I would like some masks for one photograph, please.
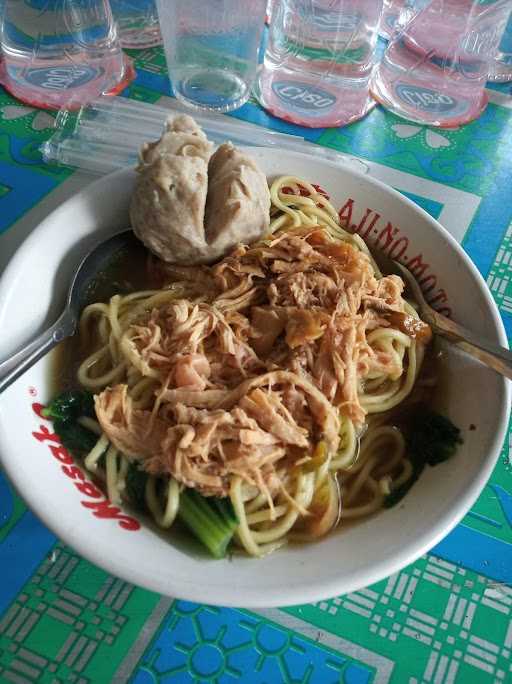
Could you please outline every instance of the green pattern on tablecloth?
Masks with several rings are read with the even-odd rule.
[[[36,168],[39,173],[61,179],[69,177],[71,171],[62,167],[51,167],[41,163],[41,155],[38,149],[39,145],[48,138],[54,128],[55,116],[45,111],[37,110],[17,102],[4,91],[0,89],[0,160],[6,161],[15,166]]]
[[[501,311],[512,314],[512,283],[510,270],[512,265],[511,263],[512,253],[512,223],[508,228],[504,237],[499,251],[494,262],[487,280],[488,285]]]
[[[512,624],[510,620],[512,600],[512,589],[429,554],[402,571],[377,584],[349,595],[310,605],[285,610],[291,614],[340,636],[350,635],[352,641],[392,659],[395,664],[392,682],[455,681],[467,683],[511,680]]]
[[[93,682],[111,682],[114,674],[159,600],[158,596],[118,580],[76,556],[72,551],[58,544],[44,561],[5,614],[0,624],[0,681],[8,681],[7,672],[23,673],[23,668],[31,667],[34,671],[33,680],[44,683],[58,681],[76,681],[80,678]]]
[[[512,130],[510,111],[491,103],[479,119],[457,130],[439,130],[410,123],[378,108],[370,115],[373,120],[370,124],[366,118],[346,129],[329,129],[322,134],[317,143],[388,165],[419,177],[437,181],[482,196],[492,189],[497,167],[504,161],[509,162],[509,145],[498,146],[497,141],[508,140]]]
[[[0,627],[0,680],[29,666],[38,674],[33,678],[46,684],[54,677],[68,681],[125,681],[127,660],[131,670],[155,674],[154,681],[179,682],[184,670],[178,654],[197,652],[200,644],[213,645],[222,652],[225,664],[239,669],[242,650],[245,654],[242,663],[258,656],[261,675],[244,681],[293,681],[289,673],[281,679],[263,677],[278,665],[271,658],[280,654],[284,661],[306,651],[310,660],[319,662],[309,682],[324,681],[317,678],[325,660],[332,661],[329,650],[344,658],[338,666],[359,663],[359,672],[374,673],[363,681],[385,681],[389,674],[392,682],[446,681],[473,682],[507,681],[511,671],[512,628],[511,615],[512,593],[511,588],[430,555],[381,582],[351,594],[315,604],[285,609],[254,612],[209,608],[189,603],[176,604],[109,576],[58,543],[5,614]],[[208,619],[187,626],[181,622],[193,615],[203,615],[205,609]],[[135,643],[143,624],[153,637],[149,645],[147,637]],[[250,634],[258,635],[266,624],[266,648]],[[289,628],[302,639],[290,639]],[[167,649],[176,649],[174,661]]]

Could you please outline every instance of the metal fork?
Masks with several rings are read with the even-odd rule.
[[[512,380],[512,351],[490,341],[454,322],[445,316],[435,311],[426,301],[417,280],[408,268],[386,256],[372,246],[371,253],[380,269],[385,274],[394,273],[402,277],[418,307],[420,318],[431,327],[433,333],[446,339],[451,343],[490,368],[502,375]]]

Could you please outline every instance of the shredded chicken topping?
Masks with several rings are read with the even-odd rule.
[[[157,386],[153,410],[137,409],[125,384],[106,389],[96,397],[96,413],[103,429],[113,444],[129,457],[140,460],[150,473],[172,475],[177,481],[206,495],[223,496],[228,493],[232,475],[239,475],[248,484],[269,495],[282,487],[283,474],[312,453],[321,440],[331,455],[339,448],[340,413],[361,426],[366,414],[358,398],[365,378],[389,372],[395,362],[389,353],[368,344],[367,335],[376,328],[390,326],[388,314],[404,311],[401,279],[392,275],[376,279],[369,257],[349,243],[334,242],[322,228],[283,233],[268,242],[238,247],[215,266],[201,268],[201,291],[195,299],[177,299],[146,314],[130,327],[122,349],[143,376],[155,377]],[[181,267],[180,278],[192,284],[199,269]]]

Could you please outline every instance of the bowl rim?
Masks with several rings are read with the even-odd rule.
[[[139,574],[131,566],[128,570],[122,559],[112,555],[106,560],[96,545],[90,543],[85,535],[73,535],[64,519],[52,513],[43,500],[31,496],[29,483],[18,475],[13,459],[8,456],[9,448],[5,441],[0,411],[0,461],[11,482],[26,504],[50,530],[87,560],[126,581],[167,596],[173,595],[181,599],[223,606],[255,608],[278,607],[314,602],[355,591],[380,581],[415,561],[439,542],[455,527],[471,508],[486,484],[496,464],[507,433],[511,394],[511,384],[502,377],[502,389],[504,397],[487,457],[478,471],[478,475],[457,502],[457,511],[437,521],[391,560],[384,559],[372,564],[369,568],[348,580],[326,579],[306,586],[302,580],[295,585],[291,580],[286,588],[273,587],[263,593],[244,585],[220,596],[220,601],[211,595],[211,588],[181,581],[179,588],[170,582],[163,583],[157,579]],[[497,339],[502,346],[508,347],[508,342],[501,316],[484,279],[471,259],[451,234],[435,219],[411,200],[384,182],[352,168],[341,166],[332,161],[314,159],[314,161],[347,174],[385,192],[395,200],[408,206],[426,220],[462,261],[478,284],[489,314],[495,326]],[[39,241],[39,236],[52,221],[81,195],[91,192],[113,179],[133,177],[134,169],[121,169],[96,180],[61,204],[33,229],[17,250],[0,277],[0,316],[3,308],[1,295],[22,263],[24,252]],[[309,155],[297,152],[287,153],[286,158],[298,158],[303,161],[312,159]],[[250,148],[250,151],[263,150],[268,154],[268,148]],[[90,229],[91,235],[99,230],[97,226]],[[241,590],[240,601],[236,595]]]

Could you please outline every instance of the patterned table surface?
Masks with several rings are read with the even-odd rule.
[[[417,562],[385,580],[360,591],[315,604],[260,611],[217,608],[172,600],[123,582],[88,563],[56,539],[29,510],[0,472],[0,682],[27,684],[32,682],[117,683],[243,682],[304,684],[433,683],[512,682],[512,464],[509,436],[492,477],[472,510],[449,536]],[[485,277],[499,307],[508,333],[512,337],[512,99],[509,87],[490,89],[490,104],[480,119],[459,130],[436,130],[407,123],[377,107],[366,119],[344,129],[300,130],[307,139],[367,160],[372,175],[386,180],[441,221],[462,244]],[[53,115],[22,106],[0,89],[0,246],[0,270],[29,231],[57,205],[91,178],[65,169],[49,169],[41,163],[38,146],[50,133]],[[153,103],[171,94],[161,49],[133,53],[139,76],[123,95]],[[233,115],[286,132],[297,128],[266,115],[253,101]]]

